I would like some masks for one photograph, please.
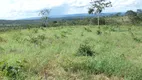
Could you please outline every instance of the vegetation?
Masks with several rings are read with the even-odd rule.
[[[89,9],[89,13],[98,14],[98,17],[87,17],[71,19],[64,19],[66,18],[61,19],[49,20],[48,16],[51,10],[46,9],[42,10],[40,13],[43,19],[39,20],[23,20],[9,21],[1,20],[0,29],[0,80],[142,80],[142,62],[141,64],[142,58],[142,35],[142,10],[140,9],[136,12],[129,10],[125,13],[116,13],[115,15],[107,16],[100,16],[100,13],[107,7],[112,7],[111,2],[107,2],[106,0],[92,0],[91,5]],[[99,24],[99,30],[98,30],[97,26]]]
[[[43,27],[47,27],[48,21],[48,16],[50,12],[50,10],[48,9],[44,9],[40,11],[39,15],[43,16],[42,17],[42,21],[43,21],[42,25]]]
[[[102,31],[102,35],[96,34],[97,30],[97,26],[90,25],[86,26],[65,26],[46,28],[40,27],[42,28],[34,28],[19,30],[13,30],[0,33],[0,71],[0,76],[1,80],[95,80],[93,79],[102,80],[142,80],[142,64],[140,63],[141,59],[141,49],[142,31],[141,33],[142,28],[138,26],[122,26],[116,27],[118,26],[105,25],[100,27]]]
[[[89,9],[88,13],[91,14],[95,14],[93,13],[97,14],[98,18],[98,26],[99,24],[99,15],[102,11],[104,9],[107,7],[111,7],[111,5],[112,7],[111,2],[106,2],[106,0],[93,0],[89,3],[91,3],[91,7]]]
[[[137,15],[141,20],[142,18],[142,9],[137,9]]]
[[[127,15],[132,24],[137,24],[138,22],[139,20],[140,22],[140,17],[138,17],[137,13],[131,10],[128,10],[126,13],[126,17]]]

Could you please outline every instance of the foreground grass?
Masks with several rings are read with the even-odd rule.
[[[7,32],[1,32],[0,35],[0,79],[5,80],[62,80],[142,80],[142,56],[141,52],[142,44],[142,36],[141,27],[133,26],[130,27],[126,26],[101,26],[101,34],[97,34],[98,28],[95,26],[67,26],[69,27],[63,26],[65,27],[49,28],[39,28],[20,30],[14,30]],[[93,55],[89,56],[84,56],[79,52],[83,49],[92,51]],[[85,48],[81,48],[81,44],[85,44]]]

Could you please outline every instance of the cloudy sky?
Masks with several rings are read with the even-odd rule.
[[[46,8],[50,8],[51,10],[50,16],[51,15],[59,15],[70,14],[87,13],[88,3],[89,5],[90,0],[1,0],[0,5],[0,19],[19,19],[24,18],[37,17],[40,10]],[[125,12],[126,10],[130,10],[130,9],[134,10],[138,9],[142,9],[142,0],[110,0],[112,3],[113,7],[111,8],[109,8],[103,11],[104,12]]]

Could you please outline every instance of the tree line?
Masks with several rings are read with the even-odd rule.
[[[111,21],[107,21],[109,20],[105,18],[107,17],[100,17],[100,13],[106,8],[112,7],[112,3],[110,1],[104,0],[91,0],[90,5],[90,7],[88,9],[88,14],[93,14],[97,15],[97,19],[96,17],[90,18],[79,19],[69,20],[63,20],[65,19],[58,21],[49,21],[48,19],[48,15],[49,15],[51,10],[47,9],[44,9],[40,11],[40,14],[42,18],[41,17],[42,22],[42,26],[46,27],[49,26],[53,26],[68,25],[86,25],[90,24],[92,25],[96,25],[100,26],[98,25],[114,24],[124,24],[122,23],[126,21],[116,22],[118,21],[113,19],[114,15],[115,17],[121,17],[121,13],[115,13],[117,14],[113,15],[113,17],[111,16],[108,16],[111,18],[112,17],[112,19],[109,19]],[[129,23],[130,22],[129,24],[139,24],[142,19],[142,10],[140,9],[139,8],[138,12],[135,12],[131,10],[129,10],[125,13],[125,17],[128,18]]]

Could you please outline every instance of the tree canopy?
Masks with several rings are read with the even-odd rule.
[[[133,24],[137,24],[138,23],[140,19],[137,14],[137,13],[131,10],[128,10],[125,14],[131,22]]]
[[[90,6],[88,12],[90,14],[97,14],[98,16],[98,26],[99,24],[99,15],[105,8],[109,7],[113,6],[112,5],[110,1],[102,0],[93,0],[90,2]]]
[[[50,10],[48,9],[44,9],[40,11],[39,15],[43,17],[41,18],[43,21],[42,26],[46,27],[48,22],[48,16],[50,12]]]

